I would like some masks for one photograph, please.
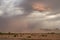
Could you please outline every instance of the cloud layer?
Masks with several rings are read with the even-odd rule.
[[[59,30],[60,29],[60,24],[59,26],[60,22],[60,0],[41,0],[39,1],[45,3],[47,7],[48,5],[50,7],[51,5],[51,10],[45,11],[42,12],[38,11],[32,9],[32,2],[36,2],[36,1],[38,2],[39,0],[38,1],[36,0],[35,1],[33,0],[0,0],[1,1],[0,4],[0,31],[3,32],[51,32],[55,31],[53,32],[60,32],[60,31],[56,31],[58,30],[57,29]],[[58,5],[57,6],[57,4],[58,4]],[[50,31],[48,31],[48,30],[49,30]]]

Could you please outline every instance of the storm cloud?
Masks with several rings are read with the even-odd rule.
[[[60,22],[60,0],[0,0],[0,31],[3,32],[60,32],[60,31],[56,31],[57,29],[60,30],[60,24],[59,26]],[[42,11],[44,12],[37,11],[32,8],[32,3],[34,2],[39,2],[43,3],[51,9],[52,10]],[[47,30],[49,31],[46,31]]]

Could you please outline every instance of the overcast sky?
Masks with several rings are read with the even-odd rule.
[[[55,32],[56,30],[54,29],[60,29],[60,0],[0,0],[0,31],[3,32],[50,32],[51,31],[51,30]],[[39,1],[45,4],[45,5],[50,7],[51,9],[52,10],[44,11],[42,12],[33,10],[31,7],[32,4],[31,3],[35,1],[39,2],[37,1]],[[50,30],[50,31],[47,31],[47,29]],[[41,30],[40,31],[40,29],[41,29]],[[59,31],[58,30],[58,32],[59,32]]]

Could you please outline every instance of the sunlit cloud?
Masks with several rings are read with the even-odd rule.
[[[1,12],[0,11],[1,16],[7,17],[8,15],[8,17],[12,16],[19,15],[23,14],[23,9],[22,8],[14,7],[19,5],[17,4],[21,5],[19,4],[24,0],[17,0],[19,1],[15,0],[2,0],[0,8]]]
[[[0,10],[0,16],[2,16],[3,15],[3,11]]]
[[[8,32],[47,32],[48,31],[40,30],[40,29],[51,29],[52,30],[53,29],[53,30],[57,28],[60,29],[60,12],[59,13],[56,13],[58,6],[57,6],[57,8],[56,7],[55,4],[57,4],[57,3],[55,3],[55,1],[52,0],[49,0],[49,1],[47,0],[47,1],[44,0],[43,2],[44,2],[43,4],[40,4],[40,6],[39,5],[37,6],[36,5],[33,6],[33,9],[29,7],[32,7],[32,4],[30,2],[32,2],[32,0],[31,1],[28,0],[28,1],[26,1],[24,2],[24,0],[2,0],[2,2],[1,2],[1,6],[0,6],[0,30],[3,31],[7,32],[8,31]],[[54,5],[52,5],[52,7],[50,8],[49,4],[50,5],[50,2],[52,2],[52,4],[54,4]],[[45,6],[49,6],[45,8]],[[60,1],[59,2],[60,3]],[[26,2],[26,4],[25,3]],[[22,7],[22,6],[24,6]],[[49,9],[47,10],[47,9]],[[48,2],[47,2],[48,1]],[[46,2],[46,3],[45,2]],[[55,3],[55,4],[54,4]],[[21,5],[20,4],[21,4]],[[35,6],[36,6],[36,7]],[[55,11],[56,10],[56,11]],[[23,16],[22,16],[23,15]]]
[[[52,19],[56,18],[56,15],[49,15],[51,16],[46,16],[45,19]]]

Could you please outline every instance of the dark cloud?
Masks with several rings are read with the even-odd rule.
[[[2,7],[0,6],[2,9],[1,9],[3,11],[4,14],[2,16],[0,16],[0,31],[2,31],[2,32],[38,32],[42,30],[42,32],[44,32],[44,30],[50,31],[51,29],[60,28],[59,26],[60,26],[59,24],[60,24],[60,16],[58,14],[60,14],[60,0],[23,0],[22,3],[20,3],[20,0],[15,0],[13,1],[11,0],[11,2],[10,3],[8,1],[9,5],[7,5],[5,4],[5,5],[3,4],[3,1],[0,0],[0,3],[2,5]],[[31,19],[28,17],[29,15],[34,14],[32,12],[36,10],[33,10],[33,8],[32,8],[32,2],[42,2],[45,3],[47,6],[50,6],[52,10],[53,13],[47,14],[46,16],[43,16],[40,18],[41,20],[33,20],[32,18]],[[49,17],[49,16],[54,15],[58,16],[56,18],[52,18],[52,19],[46,19],[46,17]],[[18,12],[16,12],[17,9],[14,8],[22,8],[22,9],[19,9],[19,11],[21,11],[21,12],[19,12],[20,14],[18,14]],[[41,28],[46,28],[43,30]],[[23,13],[21,14],[21,12],[23,12]],[[12,8],[11,6],[13,6]],[[14,14],[12,15],[12,13]],[[15,13],[17,13],[15,14]],[[10,15],[8,16],[8,15]],[[10,1],[10,0],[9,0]],[[3,6],[4,6],[4,7]],[[21,10],[22,10],[22,11]],[[24,12],[23,11],[24,11]],[[43,14],[43,13],[42,13]],[[18,15],[17,14],[18,14]],[[41,15],[40,15],[41,16]],[[28,17],[28,18],[27,17]],[[29,19],[30,19],[30,20]],[[58,26],[58,27],[57,26]],[[41,30],[40,30],[41,29]]]
[[[0,16],[0,31],[5,31],[6,29],[6,27],[8,23],[8,19],[2,18]]]

